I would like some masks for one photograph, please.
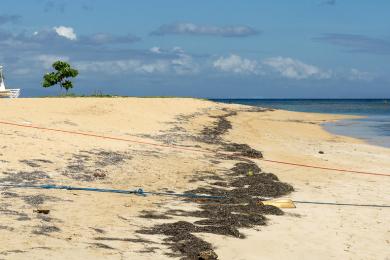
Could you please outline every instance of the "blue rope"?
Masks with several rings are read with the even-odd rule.
[[[157,192],[147,192],[142,189],[130,190],[107,189],[101,188],[88,188],[82,187],[64,186],[60,186],[48,184],[44,185],[22,185],[4,184],[0,184],[0,187],[21,188],[45,189],[66,190],[75,190],[82,191],[97,192],[110,193],[129,194],[133,194],[141,196],[152,195],[169,196],[182,197],[193,198],[216,199],[223,199],[227,198],[223,196],[218,196],[202,195],[187,193],[179,193]]]
[[[129,194],[133,194],[141,196],[151,195],[170,196],[192,198],[217,199],[224,199],[228,198],[224,196],[218,196],[202,195],[187,193],[180,193],[158,192],[147,192],[142,189],[130,190],[107,189],[101,188],[89,188],[79,187],[65,186],[49,185],[51,184],[43,185],[30,185],[0,184],[0,187],[19,188],[47,189],[66,190],[75,190],[82,191],[99,192],[110,193]],[[296,203],[315,204],[328,205],[351,206],[372,207],[376,207],[385,208],[390,207],[390,205],[383,205],[361,204],[334,203],[328,202],[324,202],[302,201],[293,201]]]

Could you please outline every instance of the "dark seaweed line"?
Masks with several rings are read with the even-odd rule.
[[[194,233],[209,233],[244,238],[243,234],[239,232],[238,228],[252,228],[259,225],[266,225],[266,214],[283,215],[282,211],[276,207],[263,205],[258,197],[280,197],[293,191],[293,187],[285,183],[280,182],[274,174],[265,173],[252,161],[242,157],[262,158],[261,152],[254,149],[245,144],[226,143],[222,137],[233,127],[227,118],[237,114],[237,112],[225,110],[225,115],[215,116],[217,120],[212,127],[205,127],[200,136],[194,137],[196,141],[220,146],[225,151],[234,152],[233,156],[220,153],[213,155],[215,160],[228,160],[239,161],[225,174],[225,178],[211,184],[211,188],[200,188],[186,192],[193,193],[208,194],[214,196],[223,196],[228,199],[213,201],[198,199],[187,199],[198,204],[200,210],[191,212],[174,210],[163,213],[161,218],[171,218],[168,216],[184,216],[202,218],[194,223],[183,221],[158,225],[137,231],[143,234],[156,234],[165,235],[164,243],[172,250],[171,256],[181,257],[183,259],[218,259],[211,244],[194,235]],[[145,211],[141,217],[150,218],[158,218],[158,215]],[[211,174],[201,179],[208,181],[215,180],[215,175]],[[231,191],[223,187],[234,187]]]

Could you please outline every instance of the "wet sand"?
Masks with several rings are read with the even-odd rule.
[[[339,168],[390,173],[390,149],[373,146],[352,138],[333,135],[323,130],[320,124],[347,117],[338,115],[328,115],[279,111],[256,111],[247,106],[220,104],[195,99],[76,98],[72,99],[0,99],[1,121],[117,137],[126,139],[214,151],[221,149],[226,152],[226,143],[245,144],[263,153],[264,158]],[[169,197],[150,196],[144,197],[71,191],[3,189],[0,198],[0,258],[11,259],[83,258],[88,259],[159,259],[172,258],[172,245],[164,241],[166,234],[148,235],[138,230],[179,221],[193,222],[199,220],[196,216],[165,213],[177,210],[188,212],[204,206],[203,202],[187,202]],[[55,132],[1,125],[0,180],[4,183],[52,183],[63,185],[125,189],[143,188],[150,191],[171,191],[182,192],[204,188],[213,188],[210,175],[226,181],[229,172],[240,159],[223,157],[208,153],[196,152]],[[390,210],[386,208],[375,208],[297,204],[297,208],[286,210],[284,215],[274,215],[267,211],[261,212],[269,219],[267,227],[262,225],[239,229],[246,239],[238,238],[235,232],[225,235],[196,232],[196,236],[211,244],[219,259],[327,259],[331,258],[384,259],[389,256],[390,227],[387,221],[390,217]],[[291,184],[296,191],[284,196],[299,200],[371,204],[388,204],[390,200],[389,177],[350,174],[267,163],[258,158],[249,158],[250,162],[260,167],[263,172],[276,174],[281,183]],[[168,215],[170,219],[143,217],[145,212]],[[44,216],[32,212],[38,208],[50,209],[50,213]],[[224,129],[221,117],[225,116],[226,124],[231,123],[231,128]],[[217,134],[213,131],[220,126],[222,130]],[[208,139],[206,133],[216,135]],[[175,257],[181,258],[177,251]]]

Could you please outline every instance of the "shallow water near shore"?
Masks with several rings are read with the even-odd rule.
[[[292,111],[339,114],[357,115],[364,117],[357,119],[349,119],[326,123],[323,125],[326,130],[334,134],[348,136],[361,139],[369,143],[385,147],[390,147],[390,99],[214,99],[214,101],[229,103],[233,103],[272,108]]]
[[[390,149],[390,117],[386,116],[367,116],[369,117],[358,119],[352,119],[342,120],[335,122],[330,123],[326,123],[323,125],[326,130],[332,133],[339,135],[349,136],[361,139],[369,143],[380,146],[389,147]]]

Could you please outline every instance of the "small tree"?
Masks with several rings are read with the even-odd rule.
[[[63,87],[66,91],[67,94],[69,89],[73,88],[73,83],[68,79],[70,78],[74,78],[80,73],[75,69],[71,68],[70,64],[66,62],[60,61],[55,61],[52,66],[56,71],[54,72],[46,73],[43,78],[42,86],[46,88],[59,84],[61,89],[61,91]]]

